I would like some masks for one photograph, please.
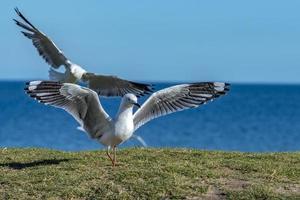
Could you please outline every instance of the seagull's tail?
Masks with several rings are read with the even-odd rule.
[[[65,73],[61,73],[57,71],[52,68],[50,68],[48,72],[49,72],[49,76],[50,80],[62,82],[64,82],[66,78],[66,74]]]
[[[148,146],[142,137],[141,137],[137,135],[134,135],[133,133],[132,138],[134,138],[135,139],[142,144],[143,147],[147,147]]]

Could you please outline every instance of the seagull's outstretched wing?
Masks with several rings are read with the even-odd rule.
[[[100,138],[104,134],[107,129],[111,128],[111,119],[107,113],[103,109],[99,101],[98,95],[93,91],[87,88],[82,87],[74,84],[66,83],[62,83],[51,81],[33,81],[28,83],[25,89],[28,95],[42,103],[64,109],[74,117],[81,125],[86,132],[93,138]]]
[[[136,95],[137,96],[142,96],[145,94],[149,94],[153,92],[153,89],[151,85],[147,84],[139,83],[126,80],[113,76],[98,75],[91,73],[85,73],[82,78],[82,80],[87,82],[89,88],[95,91],[101,96],[122,96],[128,93],[131,93]]]
[[[31,39],[33,44],[36,48],[41,56],[45,59],[45,61],[49,64],[54,68],[58,68],[62,65],[66,65],[68,60],[64,55],[62,51],[55,45],[53,41],[40,31],[26,19],[22,13],[16,8],[15,9],[15,10],[18,15],[23,21],[23,22],[17,21],[19,20],[14,19],[17,25],[24,29],[25,30],[21,31],[27,38]]]
[[[147,122],[155,118],[175,112],[187,109],[196,107],[225,94],[229,89],[229,84],[225,83],[215,82],[201,82],[203,83],[184,84],[178,85],[161,90],[152,94],[146,102],[142,106],[140,109],[138,109],[134,115],[134,122],[135,130]]]

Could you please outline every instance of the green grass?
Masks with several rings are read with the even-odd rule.
[[[182,149],[123,149],[118,151],[118,165],[114,169],[103,151],[66,152],[42,149],[0,149],[0,199],[185,199],[296,199],[300,199],[300,153],[249,153],[205,151]]]

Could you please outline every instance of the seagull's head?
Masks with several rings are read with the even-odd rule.
[[[139,103],[138,105],[137,98],[134,94],[129,93],[123,96],[123,102],[125,105],[132,106],[136,106],[140,108],[141,107]]]

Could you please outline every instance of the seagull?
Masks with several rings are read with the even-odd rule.
[[[109,76],[96,74],[88,72],[80,66],[70,61],[51,39],[43,33],[27,20],[23,14],[15,7],[15,11],[19,17],[23,20],[23,22],[13,19],[17,25],[23,29],[22,31],[23,35],[30,39],[37,50],[40,56],[51,66],[49,70],[49,76],[50,80],[58,81],[64,83],[76,83],[80,81],[87,83],[87,87],[97,92],[99,96],[104,96],[108,97],[113,96],[122,96],[128,93],[132,93],[139,97],[145,94],[149,94],[153,92],[152,86],[148,84],[139,83],[126,80],[119,78],[115,76]],[[63,73],[56,71],[63,65],[66,71]]]
[[[138,103],[137,97],[133,94],[129,93],[123,96],[119,108],[118,112],[113,119],[106,113],[101,104],[98,96],[96,92],[88,88],[80,86],[75,84],[50,81],[31,81],[26,84],[25,90],[28,95],[41,103],[63,109],[72,115],[84,130],[91,138],[96,140],[107,147],[106,153],[114,167],[116,163],[116,147],[130,138],[136,130],[144,124],[153,119],[161,116],[191,108],[195,108],[225,94],[229,91],[229,84],[220,82],[203,82],[187,84],[181,84],[163,89],[154,93],[144,102],[142,106]],[[140,108],[133,114],[133,106]],[[112,147],[113,155],[110,151]]]

